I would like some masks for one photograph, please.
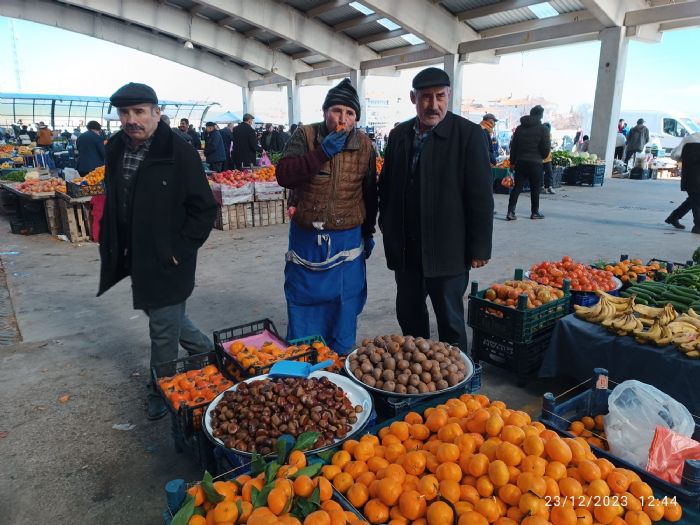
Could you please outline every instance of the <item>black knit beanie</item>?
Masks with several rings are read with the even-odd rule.
[[[354,109],[358,119],[360,116],[360,101],[356,90],[352,85],[349,78],[345,78],[336,86],[330,89],[328,92],[322,107],[324,111],[330,107],[336,105],[344,105]]]
[[[533,116],[542,118],[544,113],[544,109],[541,105],[537,105],[530,109],[530,115]]]

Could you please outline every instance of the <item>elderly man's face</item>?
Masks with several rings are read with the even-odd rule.
[[[157,127],[160,120],[160,108],[156,105],[148,103],[119,108],[118,112],[123,129],[128,136],[133,140],[139,142],[143,142],[153,135]]]
[[[326,127],[329,132],[333,132],[339,124],[343,126],[347,132],[348,132],[354,128],[356,123],[357,115],[354,109],[348,106],[340,105],[335,105],[330,107],[323,112]]]
[[[439,86],[420,89],[412,90],[410,94],[411,102],[415,105],[418,118],[423,127],[432,128],[442,121],[446,115],[448,103],[450,95],[450,87],[446,86]]]

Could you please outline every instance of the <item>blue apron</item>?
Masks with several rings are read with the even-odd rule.
[[[320,334],[331,349],[341,354],[347,354],[354,347],[356,339],[357,318],[365,305],[367,294],[364,249],[360,226],[347,230],[330,231],[302,228],[292,220],[289,231],[289,250],[286,255],[285,276],[285,292],[288,314],[288,340]]]

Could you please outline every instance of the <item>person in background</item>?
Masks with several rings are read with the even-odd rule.
[[[391,132],[379,181],[379,226],[382,232],[388,269],[393,271],[397,287],[396,304],[397,319],[404,335],[430,338],[430,325],[426,299],[430,297],[437,322],[439,340],[459,347],[462,352],[469,353],[464,313],[464,295],[467,289],[470,269],[483,267],[491,257],[494,200],[488,149],[482,129],[476,124],[449,111],[450,78],[443,70],[432,67],[421,71],[413,78],[410,99],[415,107],[416,117],[399,124]]]
[[[626,136],[628,130],[627,125],[624,119],[619,119],[617,129],[617,131],[625,136]]]
[[[582,143],[578,149],[579,152],[587,152],[589,151],[590,143],[590,138],[588,135],[584,135],[582,139]]]
[[[619,128],[616,134],[616,138],[614,154],[614,159],[623,160],[624,151],[626,143],[626,139],[624,134]]]
[[[215,172],[219,172],[223,171],[226,157],[222,136],[215,123],[210,121],[206,123],[207,138],[206,139],[204,151],[206,161],[209,165],[211,170]]]
[[[284,287],[288,314],[288,340],[311,334],[321,334],[328,345],[341,355],[349,353],[356,344],[357,319],[365,304],[367,295],[366,260],[372,252],[377,209],[376,158],[371,142],[355,125],[360,116],[360,100],[349,79],[345,79],[328,91],[322,106],[324,121],[305,126],[299,126],[285,148],[275,172],[280,185],[293,191],[290,200],[294,208],[289,230],[289,245],[286,258]]]
[[[637,125],[628,131],[626,149],[624,163],[628,164],[630,159],[635,155],[642,152],[645,146],[650,140],[649,130],[644,124],[645,120],[641,118],[637,120]]]
[[[183,118],[180,120],[179,129],[185,132],[189,135],[191,140],[191,144],[198,150],[202,149],[200,136],[197,132],[192,124],[190,124],[188,118]]]
[[[291,137],[290,133],[286,132],[285,131],[285,126],[283,125],[279,125],[278,128],[278,133],[280,145],[280,151],[282,151],[290,139]]]
[[[544,217],[539,210],[539,195],[542,184],[543,169],[543,160],[549,156],[551,149],[551,141],[549,129],[541,123],[544,109],[541,105],[536,105],[530,110],[530,114],[520,118],[521,123],[516,129],[511,140],[510,159],[511,167],[515,169],[515,184],[509,196],[508,209],[506,220],[516,220],[515,210],[518,198],[526,181],[529,181],[531,197],[531,219],[543,219]]]
[[[666,218],[665,222],[679,229],[686,229],[679,221],[688,211],[692,211],[694,223],[691,233],[700,234],[700,131],[685,136],[681,142],[671,153],[671,158],[682,161],[681,172],[681,191],[685,191],[689,197]]]
[[[498,142],[495,138],[495,134],[494,130],[495,124],[499,120],[491,113],[486,113],[483,117],[480,125],[484,132],[489,150],[489,158],[491,166],[495,166],[497,164],[498,154]]]
[[[231,158],[231,152],[232,148],[233,136],[234,123],[228,123],[226,127],[225,127],[220,131],[226,156],[224,168],[227,169],[232,169]]]
[[[38,125],[38,131],[36,136],[36,140],[37,146],[45,149],[50,151],[52,147],[53,139],[53,134],[50,128],[42,121]]]
[[[277,152],[282,151],[283,145],[279,139],[279,134],[277,130],[270,122],[265,125],[265,131],[262,133],[260,141],[263,149],[269,152]]]
[[[551,147],[550,152],[547,157],[543,161],[544,185],[544,192],[548,194],[556,194],[553,188],[553,181],[552,160]],[[547,122],[543,124],[549,131],[551,136],[551,124]]]
[[[290,137],[293,135],[298,127],[299,126],[295,123],[296,124],[292,124],[290,127],[289,133]]]
[[[206,178],[197,152],[174,134],[170,128],[161,122],[157,95],[151,87],[144,84],[130,83],[118,89],[109,100],[119,113],[122,129],[111,138],[106,147],[105,184],[105,205],[100,225],[99,247],[101,262],[98,297],[126,277],[130,275],[134,309],[143,310],[148,317],[151,343],[150,366],[171,362],[177,358],[180,344],[190,355],[213,351],[213,342],[194,325],[186,315],[186,301],[194,289],[198,250],[207,239],[214,223],[217,206]],[[169,412],[162,397],[152,388],[147,397],[147,418],[153,420],[164,416]],[[175,365],[161,367],[163,376],[175,374]]]
[[[243,115],[243,122],[234,128],[233,133],[233,142],[231,159],[234,169],[240,169],[256,165],[256,152],[263,151],[258,142],[256,133],[252,126],[254,119],[253,115],[247,113]]]
[[[165,123],[169,127],[173,130],[173,132],[181,138],[187,143],[191,145],[191,139],[189,135],[178,127],[176,128],[172,128],[170,119],[167,115],[161,114],[161,121]]]
[[[71,132],[70,132],[66,129],[64,129],[60,136],[66,140],[67,141],[69,141],[71,138]]]
[[[105,164],[105,150],[104,141],[101,132],[101,125],[96,121],[89,121],[87,125],[87,130],[79,136],[76,142],[76,146],[78,150],[78,155],[77,170],[82,177],[96,168]]]

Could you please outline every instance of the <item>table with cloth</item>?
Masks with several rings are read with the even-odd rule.
[[[672,346],[660,348],[654,345],[644,345],[637,342],[630,336],[619,336],[598,325],[584,321],[571,314],[561,319],[556,323],[549,346],[545,353],[539,373],[539,377],[569,376],[581,381],[591,377],[596,366],[608,369],[611,379],[618,383],[632,378],[654,386],[685,405],[692,414],[700,415],[700,389],[697,384],[700,379],[700,361],[686,358]]]

